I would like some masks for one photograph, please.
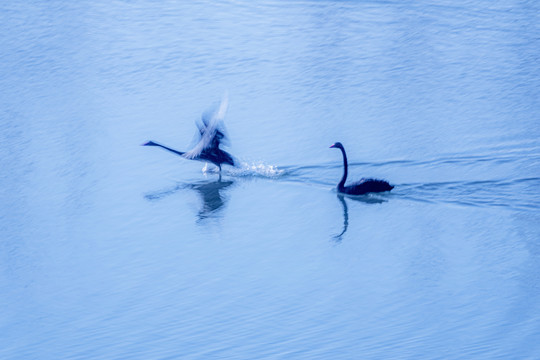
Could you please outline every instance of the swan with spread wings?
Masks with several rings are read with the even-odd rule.
[[[214,164],[221,170],[222,164],[227,164],[233,166],[237,166],[233,156],[220,148],[221,144],[228,145],[228,139],[223,121],[228,107],[228,97],[225,93],[221,102],[217,108],[204,112],[201,118],[201,121],[196,123],[198,130],[198,140],[196,144],[191,150],[184,152],[178,151],[153,141],[149,141],[141,145],[144,146],[156,146],[181,156],[186,159],[210,162]]]

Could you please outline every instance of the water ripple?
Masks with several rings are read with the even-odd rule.
[[[508,164],[519,164],[526,160],[530,165],[531,161],[540,162],[540,155],[534,154],[524,157],[520,154],[502,154],[497,156],[481,155],[466,155],[441,157],[429,160],[394,160],[379,162],[353,162],[349,164],[349,173],[361,171],[369,175],[370,171],[365,169],[383,169],[384,174],[389,174],[390,182],[396,187],[392,192],[394,197],[415,201],[437,203],[446,203],[467,206],[498,207],[512,209],[528,210],[540,208],[540,199],[536,190],[540,185],[540,178],[534,176],[513,178],[503,171],[506,177],[494,179],[482,178],[462,180],[438,181],[393,182],[391,177],[398,178],[403,173],[419,174],[423,174],[427,179],[437,175],[439,168],[444,167],[451,167],[451,172],[462,173],[460,167],[471,167],[477,170],[478,176],[483,174],[480,166],[496,167]],[[341,174],[335,169],[341,169],[343,164],[334,162],[314,165],[291,165],[271,168],[280,170],[278,178],[284,181],[297,183],[324,188],[334,188]]]

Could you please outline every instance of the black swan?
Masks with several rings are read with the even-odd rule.
[[[202,123],[196,123],[199,130],[199,141],[190,151],[184,152],[178,151],[150,140],[142,146],[157,146],[176,154],[186,159],[210,162],[216,165],[221,173],[221,165],[224,164],[235,166],[235,160],[230,154],[220,148],[220,144],[227,140],[224,128],[223,121],[228,105],[228,100],[225,94],[218,109],[214,111],[205,112],[202,116]]]
[[[345,187],[345,182],[347,178],[348,172],[348,165],[347,158],[345,150],[343,146],[339,141],[329,147],[332,148],[337,148],[341,150],[343,156],[344,168],[344,173],[342,178],[337,187],[338,192],[351,195],[362,195],[367,193],[376,192],[383,192],[392,190],[394,187],[387,182],[383,180],[373,179],[362,179],[359,181],[351,184]]]

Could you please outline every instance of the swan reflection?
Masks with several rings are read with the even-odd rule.
[[[235,183],[230,180],[222,180],[220,176],[218,181],[202,181],[191,183],[179,184],[172,188],[165,190],[145,195],[145,198],[149,200],[157,200],[175,193],[180,190],[187,189],[191,189],[196,191],[202,201],[200,209],[197,216],[199,221],[215,216],[224,206],[227,199],[224,193],[225,190]]]
[[[333,241],[337,242],[341,242],[342,238],[342,237],[346,232],[348,228],[349,223],[348,210],[347,204],[342,194],[338,194],[337,196],[341,203],[343,207],[343,229],[340,234],[333,236]]]
[[[199,221],[215,215],[225,204],[226,199],[222,192],[227,188],[234,184],[232,180],[224,181],[220,178],[218,181],[208,182],[202,182],[188,185],[190,188],[198,192],[202,201],[201,209],[198,214]]]
[[[369,195],[355,196],[348,196],[338,193],[337,197],[341,203],[343,208],[343,225],[341,233],[332,237],[332,240],[337,243],[341,242],[344,235],[347,232],[349,224],[349,214],[348,209],[347,202],[344,197],[346,197],[352,201],[356,201],[368,204],[380,204],[387,201],[387,200],[375,197]]]

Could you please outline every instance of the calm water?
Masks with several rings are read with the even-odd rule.
[[[537,1],[293,1],[165,1],[7,1],[0,6],[0,359],[539,359],[540,355],[540,9]],[[156,148],[140,147],[151,139],[181,150],[188,149],[196,129],[194,121],[227,90],[231,104],[225,121],[232,141],[230,151],[243,163],[238,169],[226,168],[220,181],[217,173]],[[388,194],[343,199],[334,189],[342,173],[340,152],[328,146],[340,140],[349,153],[351,181],[366,176],[388,179],[396,188]]]

